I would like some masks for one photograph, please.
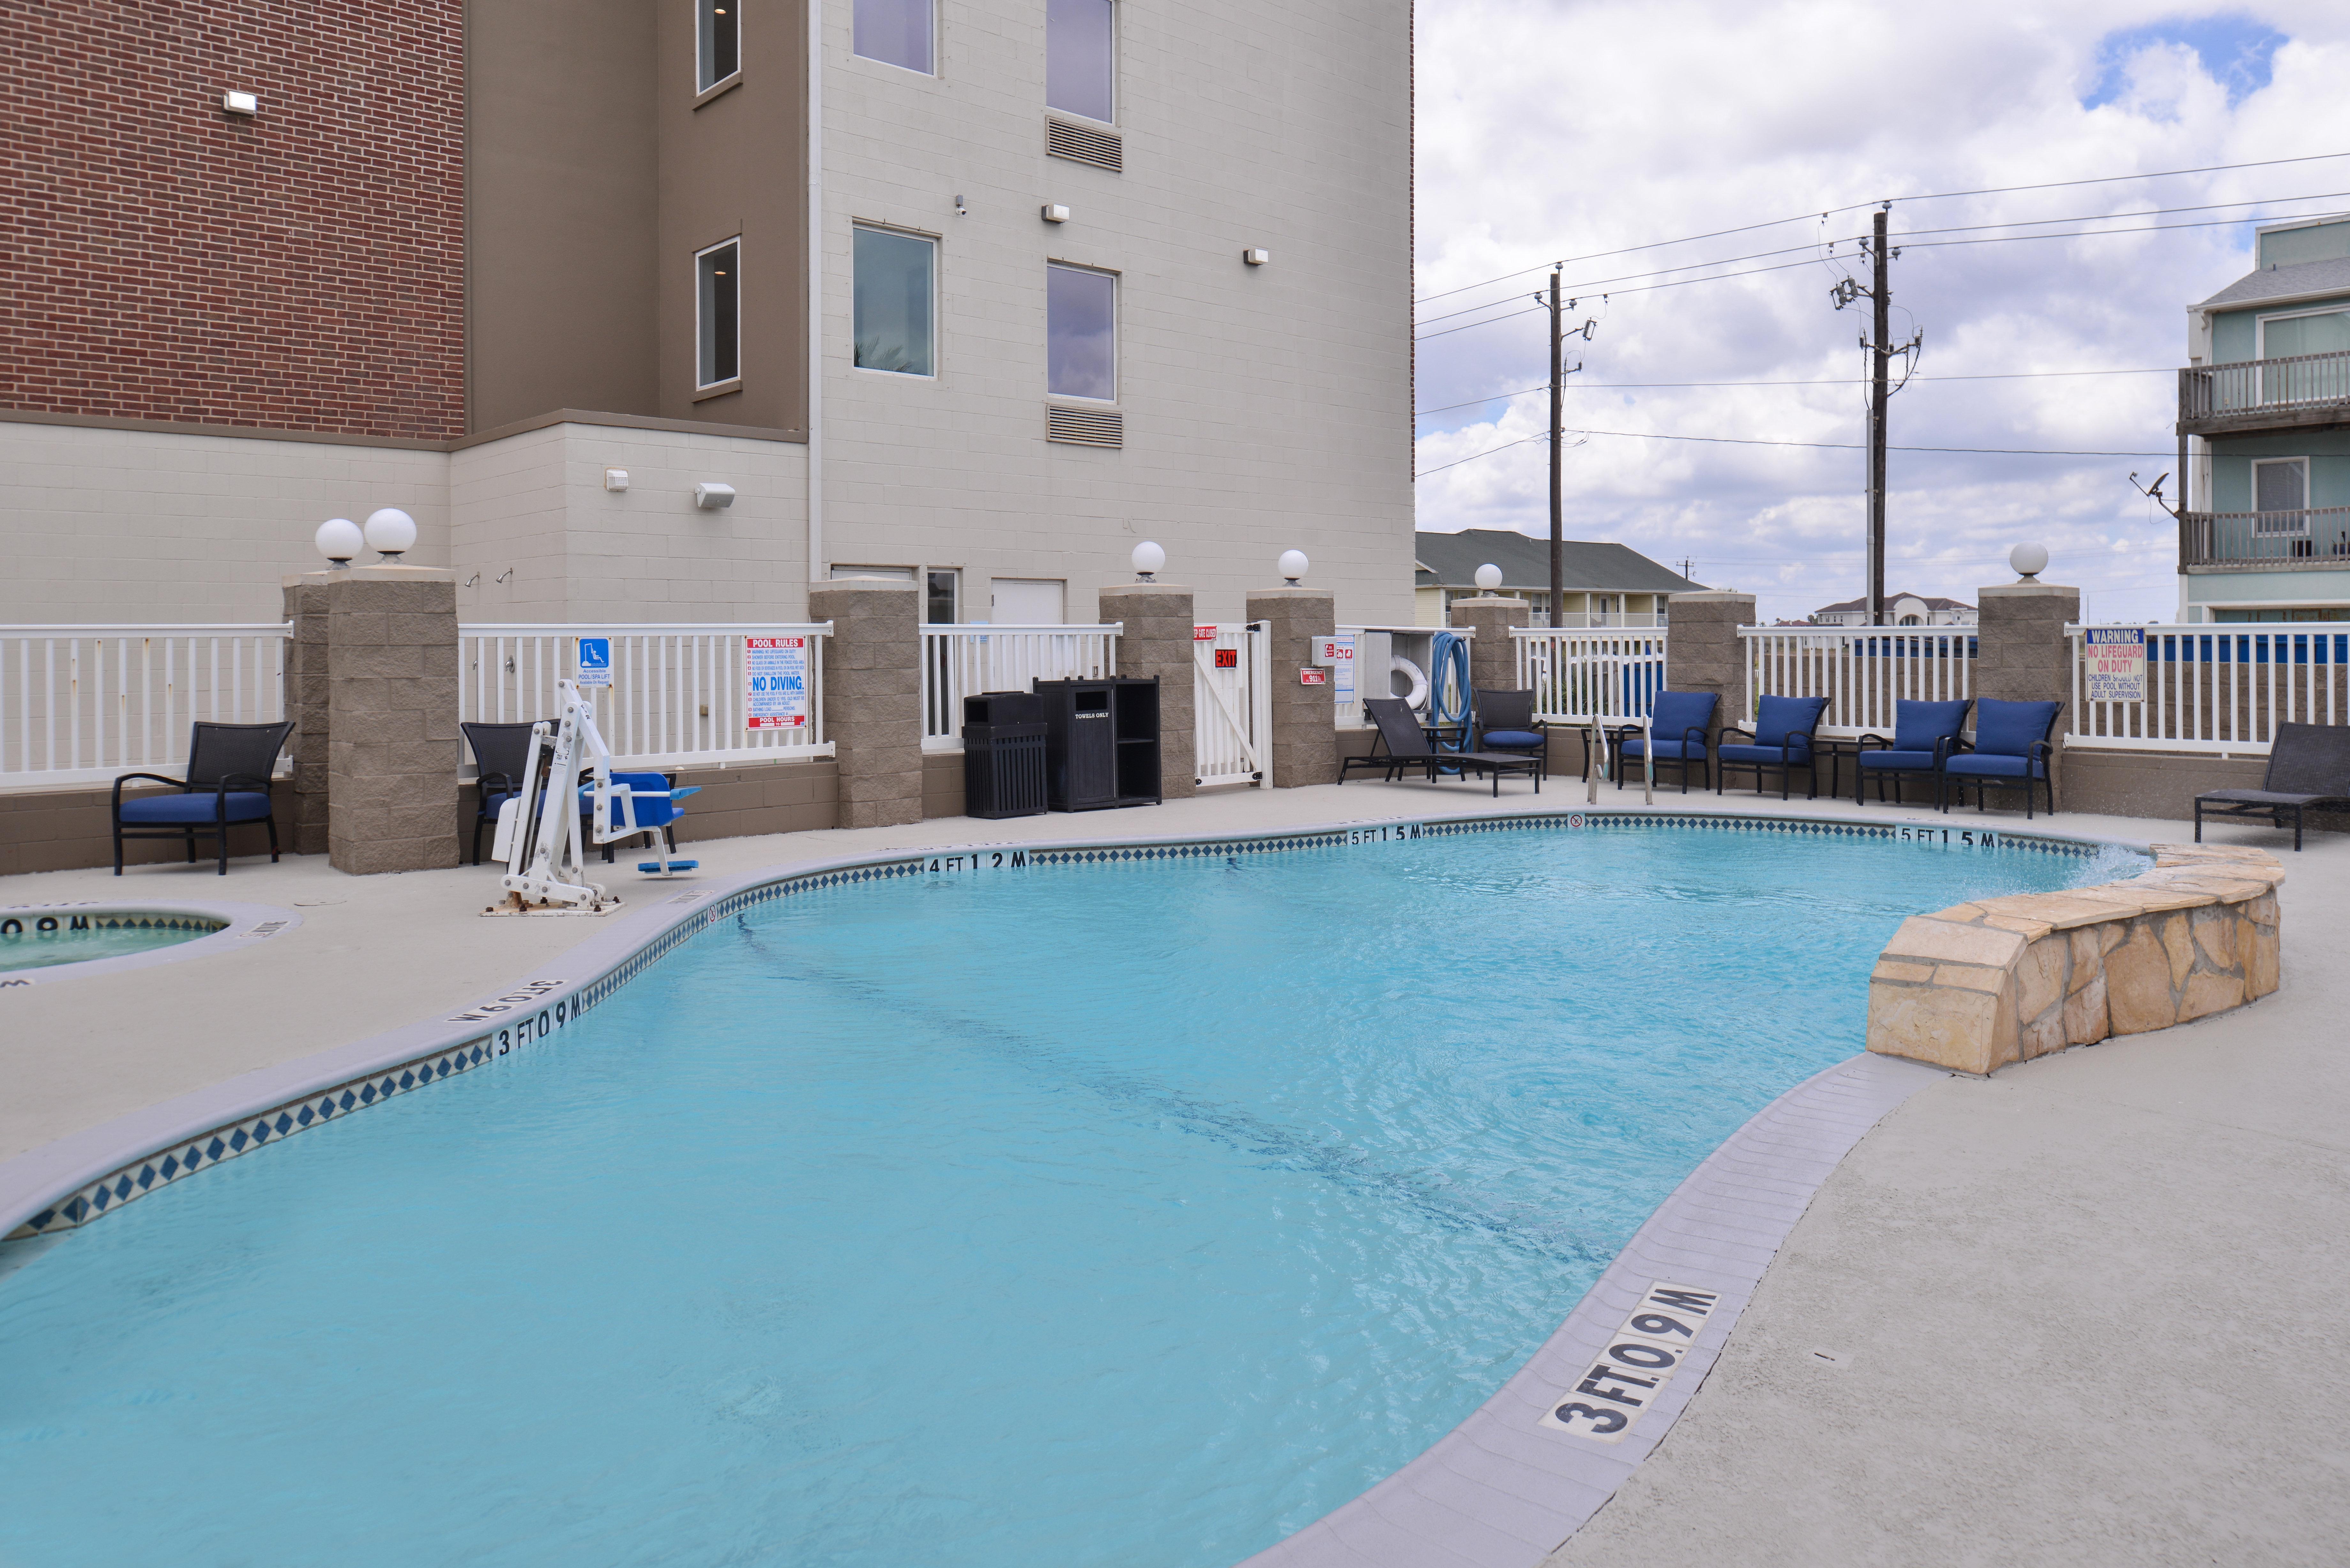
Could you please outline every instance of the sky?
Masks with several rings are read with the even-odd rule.
[[[1565,423],[1585,432],[1563,457],[1567,538],[1621,541],[1708,584],[1757,594],[1762,619],[1793,618],[1864,592],[1866,299],[1839,311],[1830,291],[1868,273],[1853,243],[1889,198],[1893,339],[1923,336],[1909,382],[1888,401],[1890,445],[2122,454],[2061,456],[1894,450],[1888,458],[1887,592],[1960,597],[2015,576],[2005,559],[2015,543],[2043,543],[2053,559],[2042,580],[2079,586],[2090,619],[2168,621],[2177,615],[2176,523],[2134,488],[2175,467],[2176,371],[2187,355],[2187,307],[2250,272],[2253,221],[2350,210],[2350,5],[2303,1],[2215,13],[2099,0],[2066,4],[1497,0],[1419,0],[1417,74],[1418,526],[1512,528],[1547,537],[1547,327],[1532,296],[1559,260],[1572,309]],[[2167,172],[2289,159],[2314,160],[2178,175]],[[2088,180],[2066,188],[1948,194]]]

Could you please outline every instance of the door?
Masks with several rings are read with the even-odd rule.
[[[1195,627],[1195,775],[1199,784],[1249,784],[1264,788],[1271,784],[1269,639],[1258,624]]]
[[[1001,626],[1066,626],[1066,583],[1061,580],[997,578],[991,579],[991,623]]]

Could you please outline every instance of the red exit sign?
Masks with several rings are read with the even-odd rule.
[[[1299,677],[1302,685],[1308,686],[1326,685],[1328,681],[1329,672],[1325,669],[1308,667],[1300,669]]]

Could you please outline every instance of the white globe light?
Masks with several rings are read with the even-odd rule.
[[[1285,580],[1294,585],[1306,573],[1310,563],[1307,556],[1302,551],[1292,549],[1286,551],[1279,557],[1278,569]]]
[[[1474,576],[1475,585],[1488,595],[1499,588],[1503,581],[1503,574],[1498,566],[1489,563],[1477,567]]]
[[[1155,573],[1164,566],[1167,557],[1165,550],[1154,542],[1145,541],[1135,546],[1131,554],[1131,563],[1140,580],[1150,581]]]
[[[398,508],[382,508],[371,514],[366,522],[364,535],[366,543],[387,558],[396,557],[412,546],[417,536],[417,525],[411,515]]]
[[[314,545],[321,556],[338,566],[347,565],[365,546],[365,538],[359,525],[347,518],[333,518],[320,524],[314,536]]]
[[[2012,566],[2023,578],[2032,578],[2046,568],[2050,559],[2048,551],[2043,545],[2036,544],[2019,544],[2011,551],[2010,561]]]

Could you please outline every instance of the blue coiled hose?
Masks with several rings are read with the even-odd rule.
[[[1467,726],[1471,703],[1470,640],[1451,631],[1438,631],[1432,639],[1430,651],[1429,718],[1431,724],[1457,723],[1462,727],[1450,739],[1440,738],[1436,742],[1438,749],[1457,752],[1469,750],[1471,739]]]

